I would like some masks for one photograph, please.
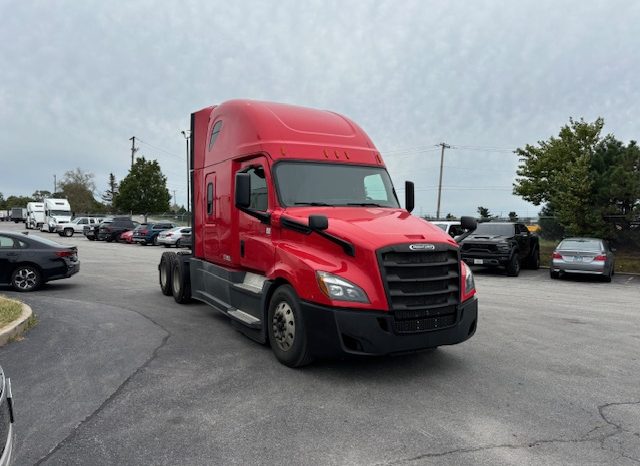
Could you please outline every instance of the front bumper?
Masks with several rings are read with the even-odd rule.
[[[397,353],[413,352],[440,346],[460,343],[470,338],[475,332],[477,324],[477,298],[473,297],[458,307],[456,323],[451,327],[409,334],[394,334],[392,316],[388,312],[341,309],[323,306],[307,302],[302,302],[302,311],[305,317],[311,352],[316,356],[336,356],[342,354],[369,355],[381,355]]]
[[[469,265],[480,265],[499,266],[503,266],[507,265],[510,261],[511,257],[510,252],[495,254],[461,253],[461,259]]]

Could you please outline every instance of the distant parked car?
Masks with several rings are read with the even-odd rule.
[[[183,238],[183,234],[191,234],[191,227],[175,227],[168,230],[162,231],[158,234],[158,244],[164,245],[165,247],[169,247],[173,246],[180,247],[182,246]]]
[[[0,232],[0,284],[10,284],[16,291],[34,291],[44,283],[53,280],[68,278],[79,271],[80,265],[76,247],[63,245],[51,240],[37,236],[18,233]]]
[[[106,220],[99,224],[96,240],[110,242],[118,240],[121,234],[127,231],[134,230],[139,223],[132,221],[130,217],[115,217],[110,221]]]
[[[440,228],[452,237],[454,238],[464,233],[464,231],[461,226],[461,221],[435,221],[430,223],[432,223],[436,226]]]
[[[589,274],[601,276],[606,282],[610,282],[615,272],[615,263],[614,252],[606,241],[598,238],[586,238],[577,237],[573,238],[566,238],[557,246],[552,255],[552,262],[550,268],[550,277],[554,279],[559,278],[561,273]]]
[[[161,223],[149,223],[145,228],[141,228],[134,232],[133,237],[133,242],[138,243],[145,245],[150,244],[159,245],[158,236],[162,231],[171,229],[177,227],[174,223],[163,222]]]
[[[84,226],[92,226],[101,222],[101,218],[95,217],[77,217],[68,223],[56,224],[56,232],[61,236],[71,237],[76,233],[84,233]]]
[[[130,230],[126,231],[120,235],[118,241],[130,244],[133,242],[132,238],[135,230]]]
[[[7,466],[11,464],[14,445],[15,443],[15,435],[13,425],[15,421],[13,407],[13,400],[11,390],[11,382],[9,378],[6,378],[2,369],[0,366],[0,466]]]
[[[179,247],[186,248],[192,248],[192,231],[187,232],[189,233],[183,233],[180,243]]]

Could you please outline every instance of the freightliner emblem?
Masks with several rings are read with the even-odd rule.
[[[435,250],[435,245],[431,244],[411,244],[409,247],[410,249],[415,251],[420,250],[428,250],[430,251]]]

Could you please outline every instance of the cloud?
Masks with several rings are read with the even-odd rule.
[[[513,148],[551,136],[572,116],[592,119],[603,115],[608,129],[624,140],[638,137],[638,121],[635,115],[640,99],[636,83],[640,64],[632,59],[640,47],[636,27],[640,18],[640,6],[633,2],[445,2],[292,1],[277,2],[232,2],[192,1],[160,5],[155,2],[2,2],[0,13],[3,19],[0,85],[0,193],[23,194],[52,187],[53,177],[78,167],[95,174],[99,190],[105,190],[109,172],[124,178],[130,165],[129,138],[134,135],[143,141],[139,153],[158,159],[180,203],[186,203],[184,144],[180,131],[187,128],[191,111],[232,98],[243,97],[286,102],[338,111],[357,121],[388,155],[385,159],[396,184],[413,177],[418,189],[417,210],[434,214],[439,161],[439,151],[392,153],[394,149],[430,147],[442,141],[458,146]],[[481,204],[496,212],[536,213],[537,209],[509,193],[518,159],[508,152],[457,149],[446,151],[442,211],[469,215]]]

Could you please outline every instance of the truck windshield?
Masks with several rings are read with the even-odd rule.
[[[50,216],[70,216],[71,214],[71,212],[70,211],[62,210],[50,210],[49,213]]]
[[[283,206],[309,205],[332,206],[374,206],[396,208],[400,207],[389,176],[385,168],[341,164],[294,162],[279,162],[275,167],[274,171],[279,198]]]

